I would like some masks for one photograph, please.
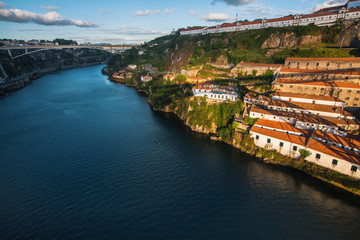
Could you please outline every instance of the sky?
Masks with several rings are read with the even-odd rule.
[[[131,44],[138,44],[146,42],[163,35],[169,34],[172,30],[192,26],[211,26],[227,22],[234,22],[238,14],[238,20],[279,17],[295,13],[305,14],[321,8],[344,4],[347,0],[240,0],[116,0],[51,0],[47,1],[41,0],[5,0],[0,2],[0,38],[21,39],[25,40],[38,39],[52,40],[56,38],[74,39],[79,43],[89,42],[94,43]]]

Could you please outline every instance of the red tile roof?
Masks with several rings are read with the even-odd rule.
[[[318,153],[323,153],[331,156],[335,159],[340,159],[348,161],[353,163],[360,164],[360,154],[347,150],[337,147],[318,141],[312,138],[310,138],[308,144],[308,148],[320,152]]]
[[[360,149],[360,141],[358,140],[339,136],[324,132],[320,131],[314,131],[313,136],[324,140],[329,141],[353,148],[355,148]]]
[[[354,120],[348,120],[333,118],[325,117],[321,117],[314,115],[309,115],[293,113],[280,111],[266,109],[257,108],[253,106],[249,112],[253,112],[262,114],[278,116],[290,118],[294,118],[301,122],[315,124],[326,125],[336,127],[345,125],[346,126],[350,124],[351,125],[360,125]]]
[[[191,27],[193,28],[189,28],[181,30],[181,32],[189,31],[196,30],[204,29],[206,27]]]
[[[293,132],[305,135],[311,135],[311,131],[297,128],[296,129],[294,124],[290,124],[283,122],[272,121],[268,120],[260,119],[256,122],[255,126],[260,127],[258,126],[262,126],[276,129],[291,132]]]
[[[284,80],[286,81],[283,81],[283,79],[277,79],[276,82],[281,83],[288,83],[288,84],[292,83],[295,85],[306,85],[323,87],[340,88],[345,88],[360,89],[360,85],[359,84],[351,83],[333,82],[315,81],[303,81],[291,82],[291,80],[285,79]]]
[[[329,101],[336,102],[344,102],[337,98],[325,96],[310,95],[297,93],[280,92],[276,92],[272,95],[278,97],[288,97],[293,99],[294,98],[310,99],[319,100]]]
[[[292,20],[294,19],[294,16],[286,16],[288,17],[275,18],[271,19],[267,19],[267,22],[278,22]]]
[[[257,133],[271,137],[289,142],[291,142],[295,144],[300,145],[305,147],[306,145],[307,138],[305,137],[289,134],[275,131],[261,128],[254,126],[251,128],[251,132],[253,132]]]
[[[300,15],[300,18],[303,19],[310,18],[319,17],[333,15],[337,15],[337,13],[335,12],[319,12],[315,13],[303,15]]]
[[[261,24],[262,22],[262,20],[255,20],[257,21],[246,22],[242,22],[239,24],[244,25],[248,25],[257,24]]]
[[[292,102],[278,101],[276,100],[272,100],[269,102],[269,106],[282,107],[286,108],[301,109],[312,111],[316,111],[332,113],[341,114],[343,112],[341,107],[332,106],[326,105],[314,104],[306,103]]]
[[[360,77],[360,71],[354,70],[340,69],[342,70],[333,70],[315,69],[304,69],[286,68],[282,68],[280,71],[280,73],[286,72],[287,73],[297,73],[316,74],[328,74],[347,75],[359,75]]]
[[[340,58],[297,58],[295,57],[291,58],[292,57],[285,59],[287,60],[291,60],[314,61],[348,61],[352,62],[356,61],[360,61],[360,57],[356,57]]]

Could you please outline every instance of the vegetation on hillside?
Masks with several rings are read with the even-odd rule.
[[[321,27],[314,25],[303,26],[279,28],[272,28],[225,33],[190,36],[181,36],[178,30],[176,34],[160,37],[141,46],[133,48],[125,52],[123,56],[114,57],[109,63],[109,70],[113,72],[125,67],[129,64],[135,64],[139,65],[150,64],[162,72],[170,71],[174,64],[181,64],[180,68],[206,65],[207,63],[214,62],[221,56],[226,56],[229,64],[236,64],[242,61],[247,62],[270,63],[283,63],[287,57],[341,57],[360,56],[360,51],[357,49],[346,49],[336,48],[335,44],[338,36],[344,28],[340,25],[336,25],[328,27]],[[284,33],[292,33],[299,37],[308,35],[317,36],[322,36],[322,43],[312,46],[278,49],[273,54],[267,55],[269,49],[262,49],[262,45],[267,38]],[[182,59],[181,63],[174,60],[175,54],[177,58]],[[206,77],[205,73],[201,71],[202,76]],[[189,59],[183,59],[189,57]]]

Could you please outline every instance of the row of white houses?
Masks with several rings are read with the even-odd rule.
[[[333,25],[340,20],[351,20],[360,19],[360,1],[355,1],[359,3],[354,7],[348,8],[344,7],[338,10],[334,11],[327,11],[323,12],[319,11],[311,14],[289,16],[280,18],[259,20],[248,22],[226,23],[220,25],[209,27],[197,27],[189,28],[181,30],[180,34],[183,35],[211,34],[214,33],[231,32],[265,28],[274,27],[302,26],[313,24],[320,26],[328,26]]]
[[[275,150],[283,155],[295,158],[301,158],[300,150],[302,149],[308,151],[311,155],[306,158],[305,160],[341,173],[347,175],[360,179],[360,154],[357,152],[331,145],[317,139],[311,136],[310,137],[300,136],[280,132],[262,128],[257,126],[253,126],[250,131],[250,135],[254,138],[255,144],[259,147],[270,150]]]

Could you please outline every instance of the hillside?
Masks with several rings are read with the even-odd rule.
[[[132,49],[128,51],[122,56],[117,56],[111,59],[108,65],[109,72],[114,72],[125,67],[129,64],[135,64],[139,65],[150,64],[162,72],[180,73],[181,69],[197,66],[202,66],[208,63],[214,63],[218,62],[223,65],[233,65],[242,61],[247,62],[270,63],[283,63],[287,57],[347,57],[360,56],[359,48],[360,44],[359,38],[360,34],[360,23],[356,22],[349,23],[327,27],[320,27],[313,25],[295,27],[279,28],[271,28],[238,32],[205,35],[189,36],[180,36],[179,31],[174,35],[170,35],[158,38],[143,45]]]

